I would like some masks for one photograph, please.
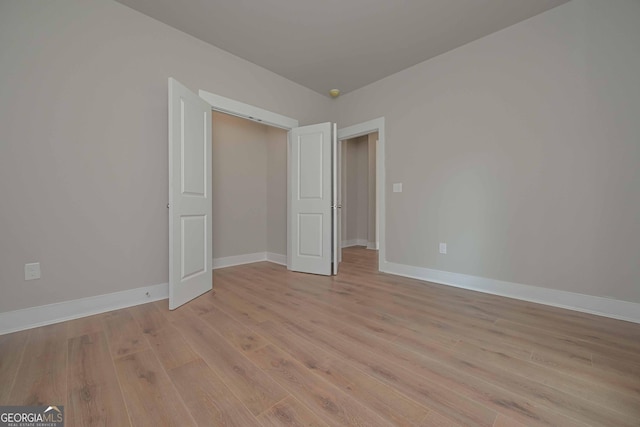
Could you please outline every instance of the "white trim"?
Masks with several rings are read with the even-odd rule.
[[[377,131],[379,135],[376,147],[376,235],[378,247],[378,256],[379,266],[386,264],[385,229],[385,208],[386,181],[385,172],[385,144],[386,139],[385,134],[385,118],[381,117],[365,122],[361,123],[338,130],[338,139],[343,140],[357,137]]]
[[[338,130],[338,139],[343,140],[355,138],[369,134],[374,132],[378,130],[381,126],[384,127],[384,117],[379,118],[364,122],[344,128]]]
[[[266,261],[285,266],[287,265],[287,257],[286,255],[269,252],[267,252],[266,255]]]
[[[392,274],[485,293],[497,295],[557,307],[593,314],[636,323],[640,323],[640,304],[631,302],[558,290],[533,286],[456,273],[387,262],[380,266],[380,271]]]
[[[0,335],[32,328],[61,322],[133,306],[160,300],[167,299],[169,295],[168,283],[149,286],[112,293],[45,305],[7,312],[0,313]]]
[[[291,118],[257,107],[214,94],[203,90],[199,90],[198,95],[212,106],[214,110],[237,116],[287,130],[298,127],[298,120]]]
[[[169,298],[169,287],[168,283],[159,284],[112,293],[17,310],[0,313],[0,335],[66,321],[165,299]],[[266,261],[286,266],[286,255],[266,252],[213,259],[213,269],[257,262]]]
[[[234,266],[266,261],[287,266],[287,256],[280,254],[268,252],[260,252],[256,253],[247,254],[218,258],[213,258],[213,270],[217,269]]]
[[[343,240],[342,242],[342,246],[343,248],[348,247],[359,246],[363,246],[368,247],[368,241],[365,239],[351,239],[349,240]]]
[[[378,250],[378,243],[376,242],[368,242],[367,247],[367,249],[374,250]]]
[[[240,265],[258,262],[267,261],[267,256],[266,252],[260,252],[256,253],[246,254],[235,256],[231,256],[213,259],[213,269],[216,269]]]

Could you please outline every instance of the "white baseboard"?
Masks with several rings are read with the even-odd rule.
[[[287,264],[287,256],[285,255],[270,252],[266,252],[266,257],[267,261],[277,264],[286,266]]]
[[[216,269],[234,266],[252,263],[266,261],[278,264],[286,265],[287,261],[286,255],[284,255],[268,252],[259,252],[256,253],[233,256],[218,258],[213,258],[213,269]]]
[[[107,294],[51,304],[7,312],[0,313],[0,335],[41,326],[57,323],[128,307],[168,298],[169,292],[167,283],[149,286]]]
[[[392,274],[491,294],[562,308],[638,323],[640,323],[640,304],[631,302],[558,290],[497,280],[480,277],[388,262],[386,262],[380,266],[380,271]]]
[[[167,282],[162,284],[143,287],[102,295],[61,302],[47,305],[0,313],[0,335],[84,317],[164,299],[169,298],[169,287]],[[251,254],[214,259],[213,264],[214,269],[255,262],[266,261],[286,265],[286,255],[263,252]]]
[[[378,250],[379,248],[378,242],[368,242],[367,247],[367,249],[374,250]]]
[[[213,258],[213,269],[223,268],[228,267],[256,262],[267,261],[267,256],[266,252],[260,252],[254,253],[241,255],[218,258]]]
[[[346,240],[342,241],[342,248],[350,247],[355,246],[368,246],[368,241],[365,239],[352,239],[350,240]]]

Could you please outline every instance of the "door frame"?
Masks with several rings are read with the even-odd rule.
[[[289,187],[290,179],[290,169],[291,129],[299,127],[298,120],[238,101],[228,98],[200,89],[197,94],[212,106],[212,110],[236,116],[267,125],[283,129],[288,131],[287,136],[287,212],[289,212],[290,206],[290,191]],[[288,233],[290,226],[290,219],[287,213],[287,268],[290,269],[291,265],[291,251]]]
[[[385,196],[386,192],[385,169],[385,116],[357,124],[340,129],[338,129],[338,140],[342,141],[376,132],[379,134],[376,146],[376,236],[379,244],[378,261],[378,270],[383,270],[383,266],[386,262],[385,228]]]
[[[298,120],[282,115],[257,107],[215,94],[203,90],[199,90],[198,95],[207,102],[212,105],[212,109],[216,111],[221,112],[243,118],[268,125],[287,130],[294,128],[299,126]]]

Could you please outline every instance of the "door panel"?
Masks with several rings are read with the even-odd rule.
[[[183,280],[195,275],[205,272],[207,267],[206,258],[207,251],[206,248],[206,237],[207,229],[205,216],[186,216],[181,217],[181,249],[180,253],[181,259],[181,271],[182,269],[181,279]]]
[[[318,257],[322,257],[323,247],[323,216],[319,214],[299,214],[299,255]]]
[[[298,199],[312,199],[321,200],[323,196],[323,165],[325,161],[323,158],[323,133],[315,133],[302,136],[299,141],[299,157],[298,162],[301,166],[298,170],[299,188]]]
[[[327,275],[331,275],[332,241],[332,214],[331,210],[332,188],[331,152],[332,148],[332,128],[331,122],[291,129],[290,147],[291,187],[289,236],[291,253],[291,261],[290,268],[295,271]]]
[[[169,83],[169,308],[174,309],[212,288],[212,242],[211,227],[212,221],[211,176],[211,106],[171,77]]]

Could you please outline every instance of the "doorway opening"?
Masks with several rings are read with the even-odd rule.
[[[343,141],[371,134],[377,133],[377,138],[375,147],[375,239],[377,243],[378,255],[378,269],[383,270],[386,263],[386,257],[385,238],[386,234],[385,221],[385,195],[386,189],[385,166],[385,117],[381,117],[374,119],[337,130],[339,142],[344,145]]]
[[[169,77],[168,84],[169,213],[169,308],[174,309],[212,288],[212,272],[215,255],[226,255],[217,257],[219,267],[266,260],[271,248],[281,252],[282,235],[286,235],[286,265],[289,270],[326,275],[337,274],[341,247],[338,232],[339,217],[338,182],[338,139],[344,140],[379,131],[376,152],[376,236],[380,246],[378,253],[380,269],[384,262],[384,190],[380,187],[384,180],[384,117],[339,130],[330,122],[298,127],[298,121],[269,111],[200,90],[198,96],[174,79]],[[216,169],[225,177],[224,166],[230,166],[232,170],[257,171],[259,176],[248,179],[254,183],[243,188],[256,191],[247,195],[239,194],[235,186],[246,175],[231,175],[231,181],[221,181],[215,197],[223,197],[219,203],[213,203],[214,180],[212,170],[214,138],[213,134],[214,122],[244,119],[286,130],[286,156],[275,154],[271,157],[276,164],[284,158],[287,168],[275,167],[271,170],[286,170],[286,186],[271,186],[268,181],[282,179],[282,175],[269,174],[269,155],[266,161],[258,161],[259,166],[247,165],[244,156],[238,156],[239,163],[229,162],[218,155],[215,159],[223,161]],[[224,220],[215,227],[226,231],[228,225],[223,222],[233,217],[233,224],[237,224],[237,212],[254,213],[255,206],[260,206],[257,219],[249,219],[247,223],[265,227],[249,231],[249,245],[238,250],[238,242],[247,242],[245,229],[235,227],[223,238],[219,238],[218,247],[213,251],[213,207],[231,210],[226,214],[217,213],[215,218]],[[268,190],[274,190],[286,188],[286,214],[281,216],[282,204],[274,203],[271,217],[281,221],[286,218],[286,233],[277,233],[278,227],[267,227],[269,216],[268,200],[277,200],[279,196],[270,194]],[[257,133],[268,142],[271,130],[259,126],[249,132],[251,141]],[[262,152],[260,148],[246,149],[241,143],[226,146],[245,153]],[[275,130],[274,141],[284,142],[283,133]],[[250,208],[238,204],[247,202],[254,203]],[[217,131],[225,132],[224,126],[215,126]],[[268,233],[274,230],[274,234],[268,243]],[[282,259],[282,253],[273,252]]]
[[[284,135],[284,165],[278,170],[282,173],[267,173],[265,184],[267,188],[267,224],[276,224],[267,228],[265,251],[251,252],[239,255],[230,255],[223,249],[213,250],[213,268],[221,268],[227,266],[263,261],[269,261],[288,266],[289,251],[287,244],[286,234],[288,229],[288,201],[286,195],[288,178],[287,173],[288,144],[289,132],[298,126],[298,120],[199,89],[198,96],[209,104],[212,111],[212,116],[224,113],[228,121],[236,119],[265,126],[267,135],[267,171],[278,169],[272,166],[281,163],[283,159],[281,150],[269,145],[283,146],[281,136]],[[238,195],[230,193],[224,188],[218,190],[218,194],[226,194],[227,203],[234,203]],[[232,252],[244,252],[251,251],[248,246],[243,246],[242,250],[230,243],[220,243],[232,248]],[[286,225],[284,233],[285,245],[282,250],[282,235],[279,231],[283,221]],[[281,208],[281,190],[285,192],[284,207],[284,214],[279,215]],[[219,218],[227,218],[220,212],[212,212],[212,216]],[[238,236],[236,232],[234,237],[227,238],[226,242],[233,242]],[[215,228],[220,229],[226,221],[220,221]],[[229,208],[233,212],[241,212],[241,209]],[[232,214],[228,220],[232,221],[237,217]],[[279,184],[282,178],[284,172],[284,185]],[[223,187],[226,180],[219,181]],[[220,162],[225,162],[223,158],[219,157]],[[211,185],[216,186],[215,182]]]
[[[374,250],[378,250],[378,242],[376,230],[376,148],[378,141],[378,131],[341,141],[340,189],[342,206],[341,217],[341,237],[342,247],[360,246]]]
[[[213,269],[265,260],[286,265],[287,251],[287,131],[255,121],[213,110],[212,115],[212,198]]]

